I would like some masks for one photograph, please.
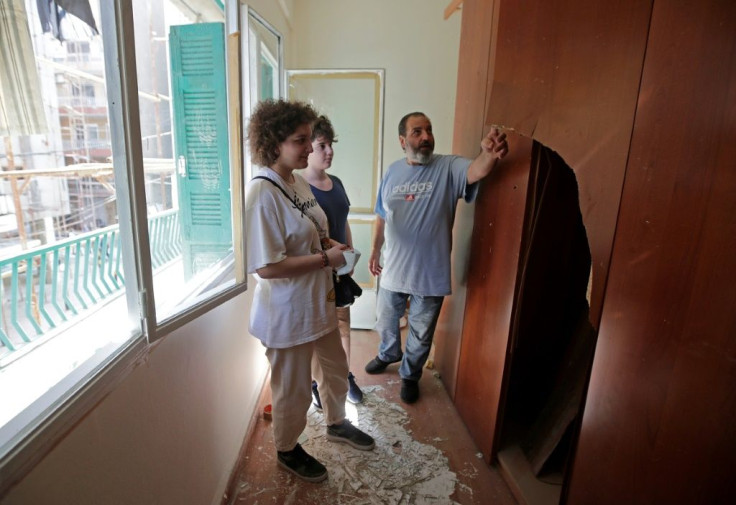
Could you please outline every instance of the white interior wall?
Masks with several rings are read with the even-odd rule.
[[[398,122],[404,114],[417,110],[425,112],[432,120],[437,153],[451,153],[461,19],[461,14],[456,13],[446,20],[442,17],[449,0],[295,0],[293,18],[298,20],[293,29],[293,56],[290,69],[328,68],[385,68],[385,108],[383,158],[384,169],[392,162],[404,156],[398,141]]]
[[[196,505],[220,503],[255,408],[267,367],[262,346],[246,332],[252,294],[252,289],[169,335],[152,348],[147,360],[135,370],[61,441],[20,483],[1,499],[2,505],[86,504],[127,505],[159,504]],[[437,137],[437,152],[449,152],[451,144],[460,22],[459,14],[444,22],[441,17],[447,0],[296,0],[255,0],[249,3],[285,36],[285,59],[288,68],[386,68],[386,131],[384,164],[402,156],[397,139],[396,124],[403,114],[414,109],[424,110],[433,120]],[[291,18],[286,19],[279,2],[284,5]]]
[[[252,289],[214,310],[165,337],[151,349],[147,359],[141,364],[87,416],[17,485],[2,500],[3,504],[186,504],[199,505],[220,502],[243,439],[253,416],[267,366],[262,345],[246,332]]]

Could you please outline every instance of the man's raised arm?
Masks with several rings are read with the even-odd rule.
[[[501,159],[508,153],[508,146],[505,133],[500,133],[498,129],[494,127],[489,132],[481,141],[481,152],[470,165],[467,172],[467,184],[472,184],[487,176]]]

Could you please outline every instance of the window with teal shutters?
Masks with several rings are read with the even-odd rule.
[[[231,202],[227,112],[227,102],[224,35],[224,23],[202,23],[171,27],[169,38],[171,70],[174,147],[175,154],[185,277],[189,278],[227,256],[232,249]]]

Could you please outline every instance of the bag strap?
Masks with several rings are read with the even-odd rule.
[[[327,250],[326,244],[322,240],[323,235],[328,238],[327,234],[322,228],[314,217],[310,213],[305,210],[300,209],[296,202],[296,200],[290,197],[284,189],[277,183],[273,180],[267,177],[261,176],[255,176],[250,179],[261,179],[266,180],[278,188],[283,194],[294,206],[298,210],[303,214],[301,215],[306,215],[314,225],[317,230],[323,250]]]
[[[261,179],[266,180],[278,188],[284,195],[284,196],[296,206],[296,201],[290,197],[282,187],[277,183],[273,180],[267,177],[263,176],[255,176],[251,178],[254,179]]]

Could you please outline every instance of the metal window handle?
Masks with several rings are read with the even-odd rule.
[[[178,158],[177,163],[177,170],[179,174],[183,177],[186,177],[186,158],[182,155],[181,154]]]

